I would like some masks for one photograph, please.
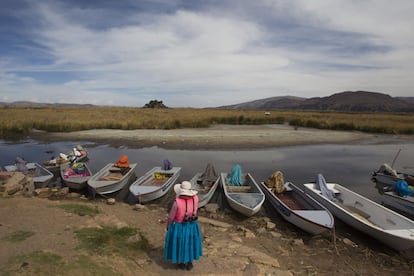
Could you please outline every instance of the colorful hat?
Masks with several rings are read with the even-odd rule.
[[[174,187],[174,190],[178,197],[179,196],[184,195],[189,196],[193,196],[197,194],[198,192],[194,190],[191,189],[191,183],[188,181],[184,181],[180,184],[176,184]]]

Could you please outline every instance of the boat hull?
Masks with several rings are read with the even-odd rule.
[[[138,203],[146,203],[152,201],[161,197],[165,195],[172,187],[176,182],[181,172],[181,167],[174,167],[169,170],[164,170],[160,167],[154,167],[136,180],[131,184],[129,188],[130,192],[135,198]]]
[[[93,189],[97,194],[107,194],[116,192],[120,190],[127,184],[128,184],[132,176],[135,172],[135,169],[138,164],[134,163],[130,164],[130,170],[124,175],[123,175],[121,179],[111,180],[100,180],[110,174],[110,169],[114,167],[114,163],[109,163],[103,168],[95,174],[91,176],[87,183],[89,187]]]
[[[388,192],[384,192],[381,196],[381,201],[384,205],[399,211],[400,212],[411,217],[412,219],[414,216],[414,197],[412,196],[405,196],[403,197],[396,194],[392,191],[386,191]]]
[[[330,211],[328,210],[318,202],[305,193],[299,188],[291,183],[287,183],[288,190],[280,194],[275,194],[268,188],[264,182],[260,182],[260,187],[266,196],[266,200],[270,203],[274,210],[282,216],[286,220],[304,231],[313,235],[317,235],[332,231],[334,226],[334,218]]]
[[[221,181],[220,181],[226,198],[229,205],[232,209],[248,217],[252,216],[259,212],[263,203],[265,199],[265,196],[254,179],[253,178],[250,173],[245,174],[245,186],[229,186],[227,182],[228,173],[221,173],[220,177]],[[245,188],[250,190],[246,192]]]
[[[192,177],[190,181],[192,186],[192,189],[196,190],[198,193],[199,202],[199,206],[197,207],[201,208],[208,204],[218,187],[220,182],[220,177],[218,176],[216,180],[208,185],[210,186],[206,188],[205,188],[201,186],[201,177],[202,173],[198,172]]]
[[[28,176],[32,178],[35,188],[42,188],[47,187],[50,182],[54,176],[53,173],[48,170],[44,167],[38,163],[33,162],[31,163],[27,163],[26,166],[28,170]],[[4,167],[6,171],[13,172],[19,171],[18,170],[16,165],[9,165]]]
[[[69,159],[62,159],[57,162],[58,163],[52,164],[50,164],[50,160],[47,160],[43,162],[45,168],[52,172],[54,174],[59,175],[60,171],[60,166],[63,165],[71,163]],[[84,149],[81,153],[83,154],[77,158],[76,161],[77,162],[84,162],[88,160],[88,152],[85,150]],[[71,152],[67,153],[65,154],[70,158],[73,153]]]
[[[68,187],[73,190],[82,190],[86,188],[87,186],[88,180],[92,177],[92,173],[87,164],[84,164],[85,172],[85,174],[83,175],[65,176],[64,173],[66,169],[70,167],[70,165],[68,164],[62,164],[60,167],[60,176],[62,180],[63,183]]]
[[[315,183],[306,183],[304,186],[306,192],[323,205],[335,216],[347,224],[387,245],[400,253],[404,256],[410,259],[414,258],[414,221],[407,218],[385,207],[362,196],[349,190],[341,185],[334,183],[327,183],[327,188],[335,193],[335,200],[331,200],[324,196]]]
[[[383,174],[385,173],[374,172],[372,176],[372,180],[375,182],[383,185],[393,187],[396,182],[400,180],[404,180],[404,177],[400,174],[399,173],[400,177],[389,175]]]

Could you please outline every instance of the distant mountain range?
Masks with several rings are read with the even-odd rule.
[[[262,99],[231,105],[215,107],[219,109],[235,109],[268,110],[304,110],[327,111],[352,112],[395,112],[414,113],[414,97],[392,97],[386,94],[376,92],[360,91],[347,91],[338,93],[325,97],[304,98],[291,96],[281,96]],[[73,104],[43,103],[38,103],[26,101],[19,101],[10,103],[0,102],[0,106],[41,108],[42,107],[91,107],[96,106],[91,104]]]
[[[89,104],[75,104],[67,103],[69,104],[55,103],[40,103],[28,101],[16,101],[8,103],[4,102],[0,102],[0,107],[8,106],[13,107],[29,107],[33,108],[52,107],[92,107],[95,105]]]
[[[327,111],[352,112],[407,112],[411,113],[414,112],[414,97],[392,97],[386,94],[376,92],[358,91],[348,91],[344,92],[338,93],[325,97],[304,98],[289,96],[284,96],[274,97],[231,105],[217,107],[223,109],[248,109],[271,110],[304,110]]]

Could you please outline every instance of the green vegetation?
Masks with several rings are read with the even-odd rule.
[[[80,216],[86,216],[86,215],[90,216],[94,216],[99,213],[99,210],[97,208],[93,208],[89,206],[78,204],[62,204],[64,205],[59,205],[55,207],[61,208],[68,212],[76,214]]]
[[[20,242],[25,240],[30,237],[34,235],[35,233],[31,231],[20,230],[15,232],[14,232],[4,237],[3,240],[4,240],[12,242]]]
[[[0,266],[1,275],[123,275],[117,268],[120,263],[125,263],[128,268],[128,262],[133,262],[135,258],[141,254],[145,254],[152,250],[146,237],[137,229],[129,227],[120,228],[108,227],[100,228],[84,228],[75,231],[79,244],[76,251],[70,260],[54,253],[46,251],[36,251],[13,257]],[[19,231],[10,236],[14,240],[28,235],[26,231]],[[133,268],[136,263],[130,263],[132,271],[128,275],[133,273]],[[121,271],[126,267],[120,267]]]
[[[35,129],[50,132],[66,132],[91,129],[120,129],[124,130],[141,129],[166,129],[207,127],[213,124],[282,124],[286,123],[296,127],[304,127],[341,130],[353,130],[374,133],[399,134],[414,134],[414,114],[366,113],[354,113],[272,110],[269,115],[260,110],[234,110],[212,109],[172,108],[163,109],[122,107],[81,107],[77,108],[71,107],[49,108],[25,108],[3,107],[0,111],[0,138],[6,138],[10,135],[18,135],[27,134]]]
[[[110,265],[93,261],[90,256],[80,255],[74,257],[69,264],[60,256],[53,253],[41,251],[35,251],[28,254],[21,255],[10,259],[7,263],[0,267],[1,275],[7,276],[16,275],[121,275],[113,270]]]
[[[136,229],[128,227],[119,228],[109,227],[104,227],[102,228],[84,228],[75,232],[80,242],[79,248],[96,253],[103,254],[109,254],[120,253],[125,254],[129,252],[133,252],[139,250],[145,250],[149,249],[149,243],[145,236]]]

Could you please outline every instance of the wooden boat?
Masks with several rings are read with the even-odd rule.
[[[164,170],[164,168],[158,166],[153,168],[140,177],[130,185],[129,189],[131,194],[136,198],[134,199],[140,203],[146,203],[161,197],[165,195],[176,182],[181,172],[181,167],[173,167],[168,170]]]
[[[368,235],[369,235],[399,252],[404,256],[408,258],[414,258],[414,221],[407,218],[385,207],[362,196],[336,183],[326,183],[324,180],[319,182],[320,176],[316,183],[308,183],[304,184],[305,190],[308,194],[325,206],[335,216],[349,225]]]
[[[72,165],[67,163],[68,164],[62,164],[60,167],[60,174],[62,181],[65,185],[71,189],[76,190],[80,190],[84,189],[87,185],[88,180],[89,180],[92,175],[92,173],[87,164],[85,163],[79,162],[81,163],[76,163]]]
[[[87,183],[90,188],[92,188],[93,193],[102,194],[107,194],[116,192],[120,190],[127,184],[128,184],[131,178],[135,171],[137,164],[135,163],[131,163],[128,168],[119,168],[114,166],[114,163],[109,163],[95,174],[90,177]],[[127,169],[125,173],[124,169]]]
[[[220,177],[218,174],[215,178],[206,180],[203,177],[203,173],[199,172],[198,172],[191,178],[190,182],[192,186],[192,189],[198,191],[199,204],[199,208],[204,207],[211,199],[220,183]]]
[[[266,197],[266,199],[274,209],[277,212],[287,221],[308,233],[315,235],[322,234],[333,230],[334,224],[334,218],[330,211],[317,201],[304,192],[304,191],[292,183],[289,182],[285,183],[285,189],[282,193],[273,192],[264,182],[260,182],[260,186]]]
[[[231,208],[240,213],[248,217],[253,215],[257,213],[261,208],[265,199],[265,195],[264,194],[250,173],[244,173],[243,176],[244,181],[242,185],[237,186],[229,185],[228,177],[228,173],[221,173],[221,184],[223,188],[225,196]]]
[[[54,176],[52,172],[51,172],[44,167],[38,163],[34,162],[30,163],[26,163],[25,165],[25,169],[24,171],[20,170],[16,164],[4,166],[5,170],[9,172],[15,172],[20,171],[26,175],[27,176],[31,177],[34,183],[35,188],[42,188],[47,186]]]
[[[68,152],[62,155],[52,159],[43,161],[43,163],[44,167],[53,173],[57,172],[58,174],[60,171],[60,166],[64,164],[69,164],[72,159],[72,161],[81,162],[85,162],[88,158],[88,153],[82,146],[78,145],[75,149],[81,154],[79,156],[75,156],[74,150]],[[64,156],[65,158],[61,157]]]

